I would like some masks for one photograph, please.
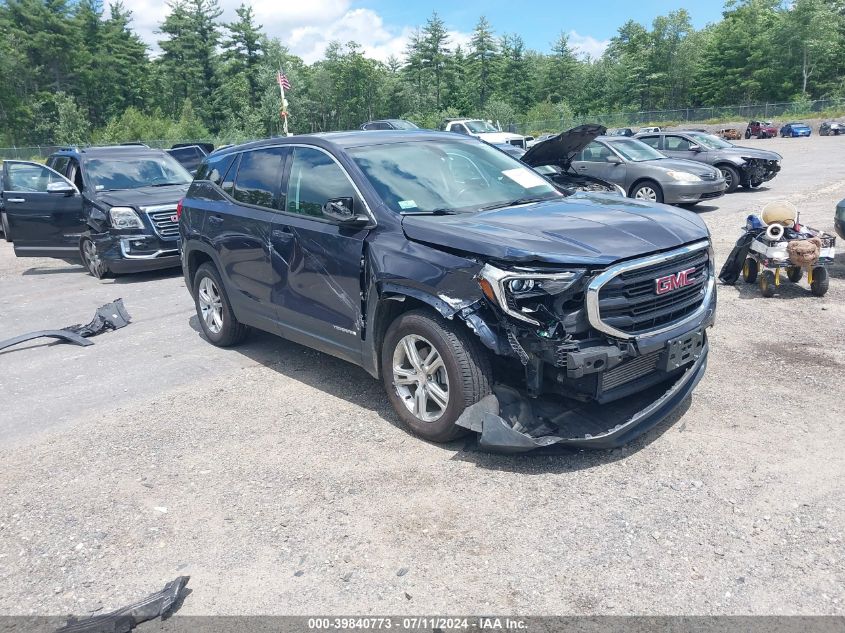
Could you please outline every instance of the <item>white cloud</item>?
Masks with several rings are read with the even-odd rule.
[[[569,44],[574,50],[576,54],[585,55],[595,58],[600,57],[610,42],[608,39],[600,40],[588,35],[582,35],[574,30],[568,32]]]
[[[350,41],[358,42],[367,56],[384,61],[392,55],[401,59],[414,28],[410,26],[396,27],[385,25],[381,16],[375,11],[365,8],[351,8],[349,0],[309,0],[305,2],[286,3],[283,10],[277,0],[252,0],[252,6],[256,20],[268,35],[278,37],[283,44],[307,63],[313,63],[321,58],[329,42],[336,40],[344,44]],[[161,36],[155,32],[170,10],[163,0],[134,0],[132,5],[133,15],[133,27],[142,39],[150,46],[154,53],[158,51],[157,41]],[[222,21],[232,21],[235,17],[235,10],[242,0],[221,0],[220,5],[223,10]],[[449,30],[450,41],[449,46],[453,49],[459,44],[466,49],[471,34]]]

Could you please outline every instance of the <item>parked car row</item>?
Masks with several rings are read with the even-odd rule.
[[[798,122],[789,122],[782,125],[779,129],[769,121],[761,121],[751,120],[747,126],[744,134],[746,139],[753,137],[761,138],[771,138],[779,135],[781,138],[794,137],[808,137],[812,135],[812,130],[810,126],[804,123]],[[845,132],[845,124],[833,121],[828,121],[820,123],[819,132],[821,136],[836,135]],[[723,138],[729,138],[724,135]]]
[[[601,189],[601,180],[569,168],[593,142],[606,148],[602,126],[583,126],[534,146],[523,157],[534,169],[472,136],[428,131],[362,131],[277,138],[218,150],[205,157],[194,178],[167,152],[137,146],[61,150],[44,165],[23,161],[3,162],[2,208],[17,255],[80,256],[96,277],[130,264],[169,264],[175,250],[205,337],[216,346],[236,345],[255,327],[354,362],[382,381],[397,415],[420,436],[444,442],[470,430],[479,432],[482,447],[516,452],[554,443],[600,448],[629,442],[677,409],[704,374],[708,352],[707,333],[715,314],[715,270],[707,227],[695,214],[640,199],[622,199],[615,184]],[[614,157],[632,152],[613,147]]]

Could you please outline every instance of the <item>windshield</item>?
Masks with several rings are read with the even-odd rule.
[[[491,124],[485,121],[479,120],[473,121],[466,121],[465,124],[466,126],[471,132],[476,133],[499,132],[497,128]]]
[[[521,201],[562,197],[553,185],[525,165],[485,143],[438,140],[424,142],[403,142],[352,148],[348,151],[390,210],[401,213],[442,213],[475,211],[485,208],[501,207]]]
[[[634,162],[639,162],[662,159],[667,157],[665,155],[643,142],[635,139],[613,140],[610,143],[613,149],[623,156],[626,160]]]
[[[160,155],[151,154],[143,156],[125,157],[90,158],[85,161],[85,173],[90,185],[97,191],[135,189],[143,187],[183,184],[190,184],[192,177],[179,162],[169,155],[164,153]]]
[[[734,147],[734,145],[716,136],[702,133],[690,133],[687,135],[697,143],[709,149],[720,149]]]

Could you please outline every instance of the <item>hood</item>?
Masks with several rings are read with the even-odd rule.
[[[158,205],[172,204],[176,205],[180,199],[184,197],[188,190],[189,184],[173,185],[155,187],[147,187],[123,190],[105,191],[96,194],[96,200],[108,206],[125,206],[137,208]]]
[[[485,132],[483,133],[478,133],[476,136],[489,143],[494,144],[507,143],[511,140],[521,140],[525,138],[523,136],[511,133],[501,132]]]
[[[715,152],[723,152],[727,154],[748,158],[752,158],[766,160],[774,160],[778,161],[782,160],[782,156],[776,152],[754,148],[741,146],[732,146],[734,147],[712,150]]]
[[[533,167],[545,165],[556,165],[566,171],[574,158],[579,152],[597,137],[603,135],[606,131],[606,127],[596,124],[585,124],[561,133],[547,140],[538,143],[532,146],[521,159],[525,163]]]
[[[402,225],[406,236],[411,240],[509,262],[539,262],[580,265],[605,265],[621,260],[670,249],[709,237],[707,226],[695,214],[680,209],[625,198],[586,194],[578,194],[571,197],[483,212],[445,216],[403,216]]]
[[[640,165],[647,166],[650,168],[656,168],[668,171],[671,170],[689,172],[696,174],[700,174],[708,172],[721,173],[716,168],[701,162],[691,160],[667,158],[667,159],[652,160],[641,162],[628,163],[633,166]]]

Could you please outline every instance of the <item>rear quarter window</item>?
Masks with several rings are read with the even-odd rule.
[[[236,154],[229,154],[215,157],[213,156],[207,158],[199,167],[195,178],[198,180],[206,180],[222,187],[223,180],[235,159]]]

